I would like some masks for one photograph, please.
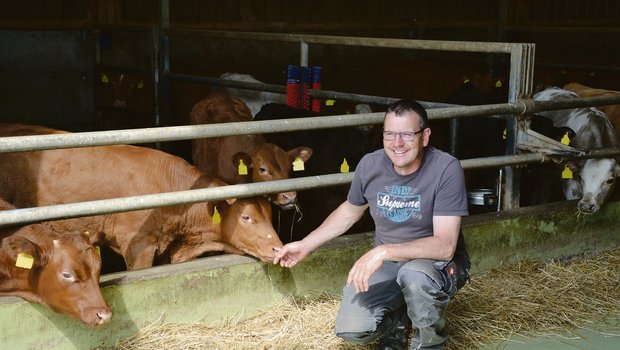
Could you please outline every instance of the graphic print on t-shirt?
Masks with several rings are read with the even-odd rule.
[[[404,186],[386,186],[386,192],[377,192],[377,211],[378,215],[382,216],[394,222],[403,222],[412,217],[414,213],[420,211],[421,202],[419,194],[415,195],[415,188]],[[420,215],[416,215],[415,218],[420,219]]]

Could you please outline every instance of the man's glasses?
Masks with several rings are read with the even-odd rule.
[[[383,139],[389,141],[394,141],[399,134],[402,140],[407,142],[412,141],[414,140],[416,135],[422,132],[425,128],[422,128],[416,132],[405,132],[383,131]]]

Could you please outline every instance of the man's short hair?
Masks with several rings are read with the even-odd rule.
[[[412,112],[416,114],[420,117],[421,127],[423,129],[428,127],[428,117],[426,109],[418,102],[410,99],[402,99],[390,104],[386,112],[387,113],[393,113],[398,116],[408,113]]]

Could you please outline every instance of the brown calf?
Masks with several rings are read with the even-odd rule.
[[[225,182],[231,184],[277,180],[290,178],[293,168],[292,163],[297,159],[303,162],[307,161],[312,155],[312,149],[302,146],[286,151],[271,143],[267,143],[262,135],[252,134],[250,135],[239,135],[215,138],[193,140],[192,153],[193,162],[196,167],[205,173],[221,179]],[[216,94],[203,99],[194,106],[190,114],[191,124],[207,124],[252,121],[252,116],[249,109],[242,100],[222,94]],[[292,208],[295,204],[297,196],[296,192],[292,191],[277,194],[275,203],[281,207],[287,209]],[[239,169],[241,160],[247,168],[247,175],[241,174]]]
[[[0,196],[18,207],[30,207],[178,191],[226,185],[222,181],[206,176],[181,158],[148,148],[132,146],[119,145],[0,154]],[[212,203],[199,203],[55,221],[47,223],[58,231],[77,231],[103,234],[105,244],[124,257],[128,269],[145,268],[157,263],[186,261],[207,252],[220,251],[239,254],[247,253],[269,262],[273,256],[272,248],[282,245],[271,223],[271,209],[266,199],[258,197],[237,199]],[[17,135],[50,133],[50,128],[9,124],[0,124],[0,137]],[[213,219],[216,207],[222,223]]]

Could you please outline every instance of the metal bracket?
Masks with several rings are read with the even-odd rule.
[[[526,129],[517,131],[516,145],[519,149],[526,150],[533,152],[537,152],[549,155],[573,156],[578,155],[584,155],[586,152],[582,150],[571,147],[539,133],[528,128]]]

